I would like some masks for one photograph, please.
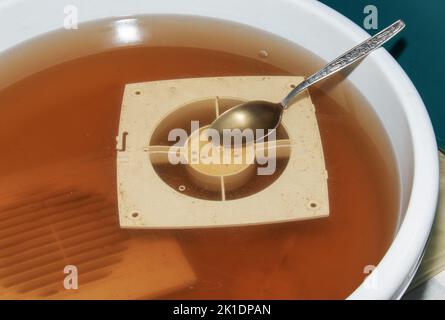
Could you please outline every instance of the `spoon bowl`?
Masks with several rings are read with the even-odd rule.
[[[212,123],[211,128],[217,131],[220,137],[223,138],[225,130],[228,133],[238,129],[242,132],[245,130],[252,130],[256,141],[261,139],[271,134],[280,124],[284,108],[280,103],[275,103],[259,100],[255,100],[240,104],[224,112]],[[246,141],[247,144],[250,141]]]

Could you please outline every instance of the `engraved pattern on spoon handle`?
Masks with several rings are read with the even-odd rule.
[[[302,91],[306,89],[310,86],[341,70],[366,56],[373,51],[381,46],[405,28],[405,23],[401,20],[394,23],[374,36],[363,42],[337,58],[328,64],[323,68],[298,85],[282,100],[281,105],[286,109],[290,101]]]

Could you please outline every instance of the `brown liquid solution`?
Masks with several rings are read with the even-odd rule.
[[[68,61],[25,77],[0,91],[0,298],[19,298],[30,292],[37,297],[52,297],[62,290],[63,266],[69,264],[79,265],[79,291],[84,283],[106,284],[134,239],[147,240],[168,236],[176,239],[196,277],[195,282],[174,290],[161,291],[149,297],[176,299],[312,299],[345,298],[357,288],[366,276],[364,271],[368,265],[377,265],[390,245],[397,226],[399,204],[395,164],[384,135],[379,128],[366,103],[350,84],[343,82],[339,100],[331,90],[340,89],[331,81],[309,91],[316,108],[329,178],[330,217],[321,220],[249,227],[193,230],[131,231],[118,228],[116,194],[116,164],[115,137],[117,133],[123,91],[125,83],[206,76],[263,75],[304,75],[320,66],[320,61],[276,38],[243,29],[250,37],[254,57],[244,57],[236,54],[200,48],[188,48],[155,41],[148,47],[122,47]],[[48,213],[54,197],[62,190],[71,196],[81,194],[100,196],[106,204],[107,210],[88,211],[89,216],[106,219],[107,231],[100,223],[88,224],[79,222],[85,210],[68,202],[58,202],[58,209]],[[51,223],[55,224],[59,216],[64,218],[63,231],[51,230],[72,239],[71,230],[77,230],[80,245],[60,238],[52,240],[37,232]],[[264,47],[271,50],[267,60],[256,58],[256,48]],[[92,32],[104,29],[110,22],[103,22],[83,28]],[[183,37],[203,41],[202,28],[196,33],[186,33]],[[188,29],[174,23],[168,30],[180,34]],[[151,40],[156,38],[156,27],[168,20],[151,20],[154,30]],[[52,255],[58,250],[56,242],[66,246],[63,256]],[[99,290],[85,295],[90,298],[101,298],[106,295]],[[225,23],[206,24],[221,30],[229,29]],[[132,286],[121,279],[122,290],[132,292]],[[272,60],[275,52],[281,62]],[[91,259],[98,262],[94,265],[86,263]],[[149,296],[140,291],[139,298]],[[10,65],[12,71],[21,69]],[[135,258],[129,265],[139,263]],[[37,54],[36,61],[45,54]],[[82,250],[89,253],[82,256]]]

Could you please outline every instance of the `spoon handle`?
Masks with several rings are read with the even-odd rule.
[[[285,110],[294,97],[312,85],[324,79],[363,58],[373,51],[381,46],[404,29],[405,25],[402,20],[398,20],[390,26],[348,51],[331,62],[314,74],[298,85],[281,101],[281,104]]]

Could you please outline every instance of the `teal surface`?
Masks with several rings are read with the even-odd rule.
[[[399,40],[391,42],[385,46],[405,70],[417,88],[425,103],[432,121],[440,148],[445,151],[445,38],[445,0],[324,0],[320,1],[346,16],[362,27],[367,14],[363,13],[365,6],[374,4],[378,10],[378,26],[380,30],[391,23],[400,18],[406,22],[407,26]],[[373,35],[377,30],[366,30]]]

